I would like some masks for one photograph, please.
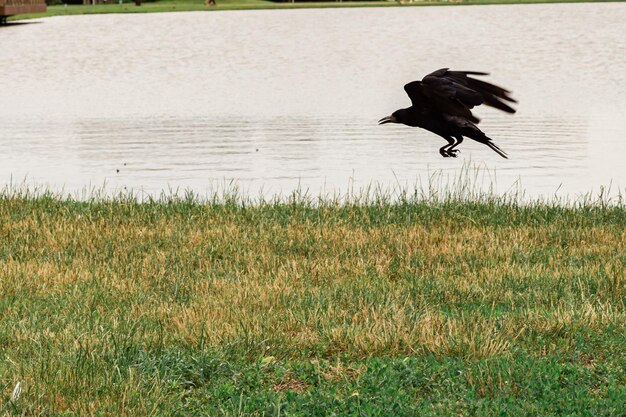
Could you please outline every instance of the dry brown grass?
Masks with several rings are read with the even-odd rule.
[[[360,355],[432,352],[439,355],[458,353],[481,357],[508,353],[522,334],[579,326],[593,328],[624,323],[623,305],[625,232],[606,223],[568,229],[561,224],[493,226],[471,220],[460,225],[446,216],[433,224],[384,222],[378,225],[365,225],[345,219],[325,223],[310,221],[247,221],[232,215],[220,215],[207,208],[194,220],[178,215],[161,215],[149,220],[142,214],[91,218],[57,211],[52,217],[36,211],[18,221],[2,222],[2,233],[14,241],[0,266],[4,295],[27,293],[32,297],[57,298],[83,304],[92,284],[111,297],[90,307],[113,325],[118,320],[145,320],[162,325],[164,337],[193,345],[200,342],[218,345],[241,342],[243,334],[249,342],[264,343],[283,354],[353,352]]]
[[[408,355],[481,359],[511,356],[521,352],[540,356],[556,352],[575,354],[579,335],[592,338],[608,329],[626,327],[624,270],[626,238],[624,212],[607,209],[590,214],[568,209],[540,209],[543,220],[530,209],[503,207],[416,207],[359,208],[257,207],[249,208],[202,206],[174,209],[164,205],[45,203],[0,200],[0,234],[4,242],[0,258],[2,308],[2,346],[5,364],[0,370],[3,379],[19,378],[58,409],[67,409],[76,392],[68,388],[83,378],[72,372],[91,372],[61,358],[68,355],[81,363],[99,363],[128,349],[157,349],[168,345],[200,350],[209,347],[242,357],[321,358],[345,355],[349,358]],[[137,382],[132,366],[111,396],[122,410],[126,401],[139,403]],[[308,385],[291,374],[274,385],[274,391],[305,391]],[[357,378],[363,370],[338,367],[324,372],[324,378]],[[57,370],[51,375],[41,366],[49,360]],[[116,368],[103,371],[113,381]],[[40,380],[45,376],[54,383],[58,390]],[[160,381],[149,382],[155,391]],[[465,210],[466,221],[457,221]],[[84,402],[86,414],[92,406]]]

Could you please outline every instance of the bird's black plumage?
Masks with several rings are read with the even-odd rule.
[[[399,123],[428,130],[446,139],[449,143],[440,149],[440,154],[445,157],[456,157],[459,150],[453,149],[462,142],[465,136],[488,146],[502,157],[507,158],[506,153],[502,150],[476,126],[480,120],[472,114],[471,109],[482,104],[510,113],[516,112],[507,102],[516,103],[507,90],[501,87],[470,77],[488,75],[487,73],[470,71],[451,71],[447,68],[443,68],[425,76],[421,81],[414,81],[406,84],[404,88],[412,103],[410,107],[398,110],[391,115],[380,120],[378,124],[391,123]]]

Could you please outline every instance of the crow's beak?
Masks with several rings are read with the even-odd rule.
[[[396,118],[392,115],[393,116],[388,116],[381,119],[378,122],[379,125],[387,123],[397,123],[397,122]]]

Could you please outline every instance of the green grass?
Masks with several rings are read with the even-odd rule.
[[[566,206],[547,203],[519,204],[512,200],[483,197],[469,200],[455,197],[351,200],[343,203],[296,198],[252,204],[232,196],[203,202],[188,198],[138,202],[130,198],[81,202],[45,195],[6,193],[0,199],[0,409],[2,415],[257,416],[393,415],[474,416],[626,416],[625,294],[626,210],[622,204],[588,203]],[[22,389],[19,398],[10,398],[18,381]]]
[[[380,1],[314,2],[290,3],[280,3],[263,0],[217,0],[217,7],[207,7],[202,0],[163,0],[143,3],[139,8],[134,3],[124,0],[124,4],[81,5],[55,6],[49,6],[47,13],[21,15],[10,18],[9,20],[18,20],[63,15],[97,14],[112,13],[142,13],[188,11],[246,10],[253,9],[282,9],[305,8],[350,7],[378,7],[452,5],[511,4],[542,3],[598,2],[624,1],[622,0],[466,0],[458,1],[430,0],[410,2]]]

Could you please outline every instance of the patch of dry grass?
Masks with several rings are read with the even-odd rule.
[[[577,209],[548,206],[529,207],[475,203],[351,205],[264,204],[246,208],[237,205],[112,202],[84,203],[42,199],[0,199],[1,353],[0,377],[7,388],[15,380],[26,382],[25,399],[40,407],[94,415],[95,410],[135,410],[132,415],[149,415],[153,412],[136,408],[147,402],[158,409],[154,394],[168,387],[157,374],[151,380],[138,373],[136,364],[123,358],[172,347],[200,352],[208,348],[223,352],[224,356],[255,359],[271,356],[284,360],[412,356],[472,360],[514,357],[521,353],[535,357],[556,354],[567,356],[594,355],[580,350],[580,338],[602,338],[626,327],[624,265],[626,261],[626,215],[622,207]],[[273,383],[274,391],[305,391],[310,384],[288,373]],[[340,364],[321,373],[328,378],[359,374],[361,370]]]

